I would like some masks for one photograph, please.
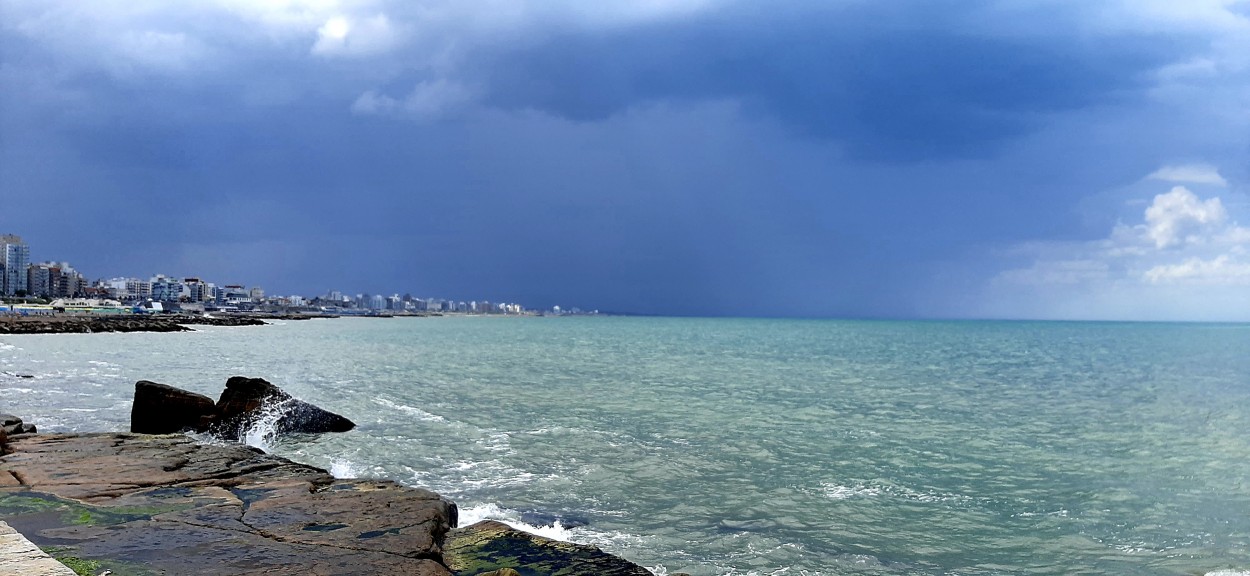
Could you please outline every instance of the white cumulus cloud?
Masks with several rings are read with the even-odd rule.
[[[1192,192],[1182,186],[1176,186],[1168,193],[1155,196],[1153,203],[1145,211],[1146,230],[1148,235],[1159,249],[1175,247],[1185,243],[1202,243],[1205,238],[1204,233],[1223,223],[1227,218],[1227,213],[1219,198],[1212,198],[1202,201]]]

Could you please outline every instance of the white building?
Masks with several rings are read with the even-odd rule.
[[[120,300],[126,301],[151,299],[152,295],[152,283],[138,278],[127,278],[120,277],[107,280],[102,285],[108,292],[111,297]]]
[[[159,274],[150,279],[151,299],[160,302],[177,302],[182,292],[182,283],[172,278]]]

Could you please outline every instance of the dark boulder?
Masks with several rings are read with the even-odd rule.
[[[131,417],[131,433],[160,434],[174,433],[185,430],[202,430],[216,417],[217,407],[211,398],[167,385],[149,381],[143,380],[136,382]]]
[[[234,433],[246,428],[265,415],[266,411],[277,410],[275,427],[278,433],[307,433],[344,432],[353,429],[355,424],[347,418],[294,398],[264,379],[237,376],[229,379],[216,405],[220,420],[216,428],[219,432],[227,434]]]

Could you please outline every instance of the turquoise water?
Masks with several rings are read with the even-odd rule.
[[[465,520],[489,517],[542,524],[526,511],[566,519],[543,533],[599,546],[663,573],[718,574],[1196,574],[1250,571],[1250,325],[984,322],[880,322],[621,318],[397,318],[317,320],[251,328],[206,328],[196,333],[0,336],[0,372],[33,373],[34,380],[0,375],[0,406],[50,431],[125,430],[134,380],[153,379],[216,397],[230,375],[264,376],[297,396],[353,418],[360,428],[342,435],[274,439],[257,430],[250,442],[342,475],[382,477],[435,489],[458,501]]]

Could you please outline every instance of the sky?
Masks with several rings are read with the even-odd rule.
[[[1229,0],[824,0],[818,1],[626,0],[246,0],[160,1],[0,0],[0,232],[23,235],[35,260],[67,261],[91,278],[166,274],[264,287],[269,294],[394,293],[650,314],[832,317],[1165,320],[1250,320],[1250,2]]]

